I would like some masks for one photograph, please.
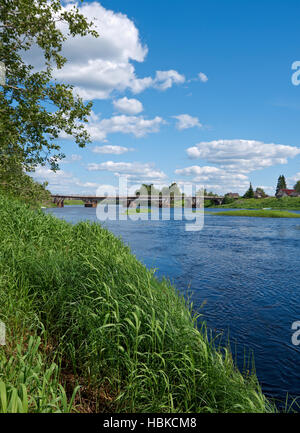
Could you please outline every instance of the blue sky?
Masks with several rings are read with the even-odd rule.
[[[48,180],[52,193],[95,193],[100,185],[118,185],[119,176],[126,176],[132,184],[153,183],[159,187],[175,181],[182,185],[189,182],[206,187],[218,193],[231,192],[243,193],[251,181],[254,187],[261,186],[272,195],[279,175],[284,173],[291,187],[300,177],[300,87],[292,84],[292,63],[300,59],[300,1],[233,1],[133,0],[104,0],[100,2],[86,2],[79,6],[88,18],[93,18],[100,35],[98,39],[84,38],[67,41],[64,52],[69,61],[63,70],[56,71],[56,78],[60,81],[74,84],[77,92],[86,99],[94,101],[92,117],[88,126],[93,141],[84,149],[79,149],[71,137],[58,140],[67,159],[61,163],[61,170],[55,174],[45,167],[39,167],[33,176],[40,181]],[[36,53],[32,53],[32,62],[36,61]],[[64,1],[65,8],[73,3]]]

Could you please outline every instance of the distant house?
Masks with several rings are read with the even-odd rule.
[[[254,198],[259,199],[266,198],[269,196],[263,192],[265,191],[255,191],[254,194]]]
[[[293,189],[280,189],[276,195],[277,198],[286,197],[300,197],[300,193]]]
[[[241,196],[237,193],[235,193],[229,192],[231,193],[228,193],[225,195],[229,198],[238,198]]]

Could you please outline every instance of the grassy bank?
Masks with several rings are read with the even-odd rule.
[[[234,211],[224,211],[207,213],[214,216],[225,216],[248,217],[253,217],[274,218],[300,218],[300,214],[294,213],[289,211],[271,210],[236,210]]]
[[[22,405],[29,411],[81,410],[86,411],[167,412],[265,412],[274,410],[263,395],[254,375],[241,373],[237,370],[227,349],[218,349],[208,342],[205,327],[197,328],[197,319],[186,302],[167,281],[160,281],[136,259],[122,242],[98,224],[81,223],[73,226],[40,211],[32,211],[17,202],[0,198],[0,273],[1,297],[0,319],[7,325],[7,345],[0,348],[0,393],[16,400],[17,404],[7,411],[21,410]],[[0,412],[4,410],[6,399],[0,399]],[[77,393],[76,384],[83,385]]]
[[[74,199],[75,200],[64,200],[64,204],[65,206],[72,205],[79,205],[84,206],[84,202],[82,200],[78,200]]]
[[[133,215],[141,213],[151,213],[151,209],[138,208],[134,208],[132,209],[128,209],[122,214],[126,215],[125,214],[129,215]]]
[[[300,197],[283,197],[278,199],[274,197],[270,197],[263,199],[245,199],[237,200],[230,204],[226,204],[219,206],[212,206],[210,207],[226,208],[261,209],[266,208],[279,209],[283,209],[300,210]]]

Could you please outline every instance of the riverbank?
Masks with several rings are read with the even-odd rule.
[[[14,397],[18,403],[6,411],[21,411],[21,401],[26,411],[76,411],[89,412],[98,411],[125,412],[265,412],[274,411],[262,393],[255,375],[239,373],[228,350],[216,348],[208,340],[204,327],[197,328],[197,319],[186,302],[167,281],[160,281],[136,259],[122,242],[98,224],[80,223],[74,226],[40,211],[33,211],[18,202],[0,198],[1,234],[0,238],[1,312],[0,318],[7,326],[7,345],[0,348],[3,381],[9,401]],[[12,374],[9,361],[17,351],[21,359],[15,358],[14,371],[22,372],[25,367],[39,365],[38,379]],[[50,385],[43,388],[45,395],[41,408],[31,403],[37,400],[44,379]],[[24,368],[23,356],[27,359]],[[5,389],[0,384],[0,393]],[[56,407],[50,406],[55,401]]]
[[[66,206],[73,205],[71,206],[77,205],[84,206],[84,202],[81,200],[77,200],[73,199],[75,200],[64,200],[64,205]]]
[[[300,197],[283,197],[278,199],[274,197],[269,197],[264,199],[244,199],[236,200],[231,203],[217,206],[215,205],[209,206],[215,208],[221,208],[252,209],[261,209],[266,208],[279,209],[286,210],[284,209],[296,210],[300,210]]]
[[[245,217],[249,217],[272,218],[300,218],[300,214],[294,213],[289,211],[273,210],[251,210],[245,209],[243,210],[228,211],[212,212],[206,212],[206,215],[207,214],[215,216],[226,216]]]

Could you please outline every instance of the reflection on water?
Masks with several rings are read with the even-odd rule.
[[[197,232],[185,232],[185,222],[181,220],[139,221],[108,221],[100,223],[115,234],[122,237],[125,243],[129,244],[133,253],[148,267],[157,268],[157,276],[166,276],[183,292],[193,292],[194,309],[200,309],[202,302],[207,301],[200,311],[211,329],[229,330],[231,341],[237,343],[234,347],[239,365],[243,366],[244,348],[250,349],[254,354],[257,374],[265,392],[276,398],[285,399],[287,393],[300,397],[300,346],[293,346],[291,342],[291,326],[294,321],[300,320],[300,268],[299,263],[300,241],[300,226],[298,220],[294,219],[255,218],[222,216],[218,217],[206,215],[204,230]],[[60,209],[50,209],[46,211],[73,223],[83,220],[97,221],[95,209],[73,206]],[[175,214],[182,211],[175,208]],[[126,213],[123,207],[119,212]]]

